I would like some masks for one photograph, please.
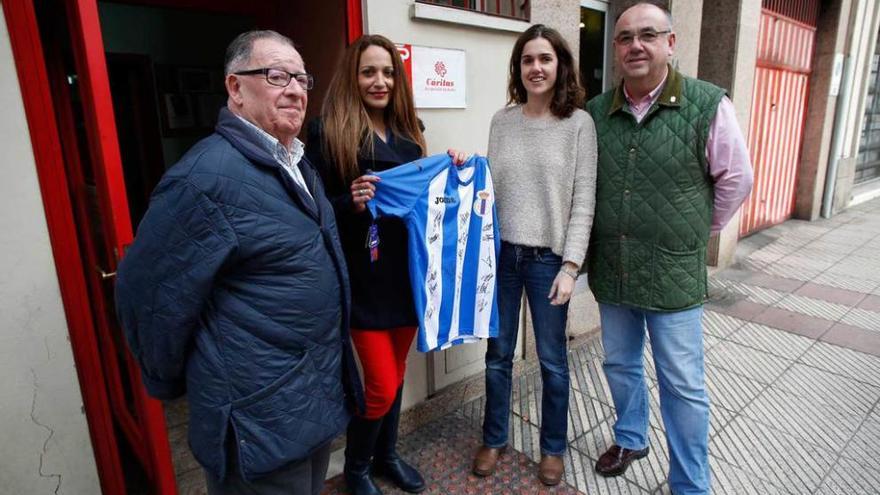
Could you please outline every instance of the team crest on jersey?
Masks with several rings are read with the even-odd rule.
[[[487,213],[491,212],[493,201],[492,195],[491,191],[487,190],[483,190],[476,193],[477,197],[474,202],[474,212],[481,217]]]

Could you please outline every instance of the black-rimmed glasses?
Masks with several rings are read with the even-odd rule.
[[[303,90],[311,90],[314,86],[314,79],[312,75],[305,73],[291,73],[281,69],[271,68],[261,68],[257,69],[239,71],[232,73],[235,75],[264,75],[267,82],[273,86],[282,87],[286,87],[290,84],[291,80],[295,80]]]
[[[673,30],[669,29],[664,31],[646,30],[635,34],[628,32],[623,32],[614,38],[615,42],[620,45],[627,46],[631,45],[637,37],[641,44],[650,44],[654,42],[662,35],[670,34]]]

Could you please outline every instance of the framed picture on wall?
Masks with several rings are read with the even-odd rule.
[[[155,68],[157,97],[160,103],[162,135],[166,137],[180,137],[206,135],[213,130],[220,108],[226,104],[226,94],[222,69],[215,67],[200,67],[157,64]]]
[[[181,93],[168,93],[164,95],[164,104],[162,107],[164,115],[164,125],[169,131],[189,129],[197,126],[194,106],[190,95]]]

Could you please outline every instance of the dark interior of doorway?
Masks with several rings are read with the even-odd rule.
[[[126,191],[130,206],[132,225],[137,225],[147,206],[150,194],[163,173],[196,141],[211,133],[218,108],[226,102],[221,71],[225,48],[234,36],[247,29],[275,29],[298,42],[308,70],[316,76],[316,90],[310,93],[310,117],[319,112],[321,99],[346,42],[346,2],[323,2],[268,0],[237,1],[233,0],[127,0],[97,3],[100,19]],[[73,32],[77,23],[70,18],[76,0],[34,0],[34,4],[58,128],[83,267],[88,285],[90,309],[96,323],[95,334],[106,383],[79,383],[82,388],[102,387],[111,402],[113,426],[90,434],[112,437],[127,495],[153,494],[148,466],[150,457],[137,435],[138,419],[134,386],[138,372],[129,358],[115,319],[112,286],[95,273],[94,267],[116,266],[108,260],[116,254],[106,249],[105,226],[101,217],[97,169],[91,146],[96,138],[85,120],[83,98],[85,81],[78,78]],[[196,464],[191,461],[186,443],[186,407],[168,408],[183,418],[167,420],[175,460],[188,459],[176,468],[179,481],[185,470],[198,471],[195,477],[203,481]]]
[[[581,80],[587,94],[587,100],[603,93],[605,46],[606,13],[593,9],[581,7],[579,60]]]
[[[122,160],[132,224],[136,226],[146,209],[150,193],[166,169],[171,166],[196,142],[212,132],[219,108],[225,106],[226,96],[222,70],[225,48],[237,34],[250,29],[274,29],[292,38],[306,62],[306,69],[316,77],[316,88],[310,92],[307,120],[319,114],[322,99],[345,45],[345,1],[315,2],[300,0],[252,0],[248,2],[229,0],[125,0],[98,2]]]
[[[151,192],[167,168],[175,163],[187,149],[212,132],[219,109],[224,106],[226,97],[222,70],[225,46],[240,32],[256,28],[257,22],[254,16],[220,12],[203,12],[156,6],[98,2],[99,11],[120,150],[132,225],[136,225],[146,210]]]

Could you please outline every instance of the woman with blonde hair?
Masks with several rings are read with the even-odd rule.
[[[377,177],[371,174],[416,160],[426,155],[426,145],[400,55],[392,42],[381,35],[364,35],[348,47],[337,69],[324,102],[321,119],[311,122],[308,129],[307,156],[321,174],[329,198],[334,208],[351,284],[351,334],[364,372],[366,411],[354,417],[348,427],[344,474],[349,489],[356,494],[381,494],[370,476],[371,472],[386,476],[401,489],[414,493],[425,490],[425,483],[418,471],[398,457],[396,443],[406,359],[418,326],[408,271],[407,230],[402,220],[395,218],[379,218],[374,222],[365,205],[374,196]],[[459,153],[455,162],[464,162]]]

